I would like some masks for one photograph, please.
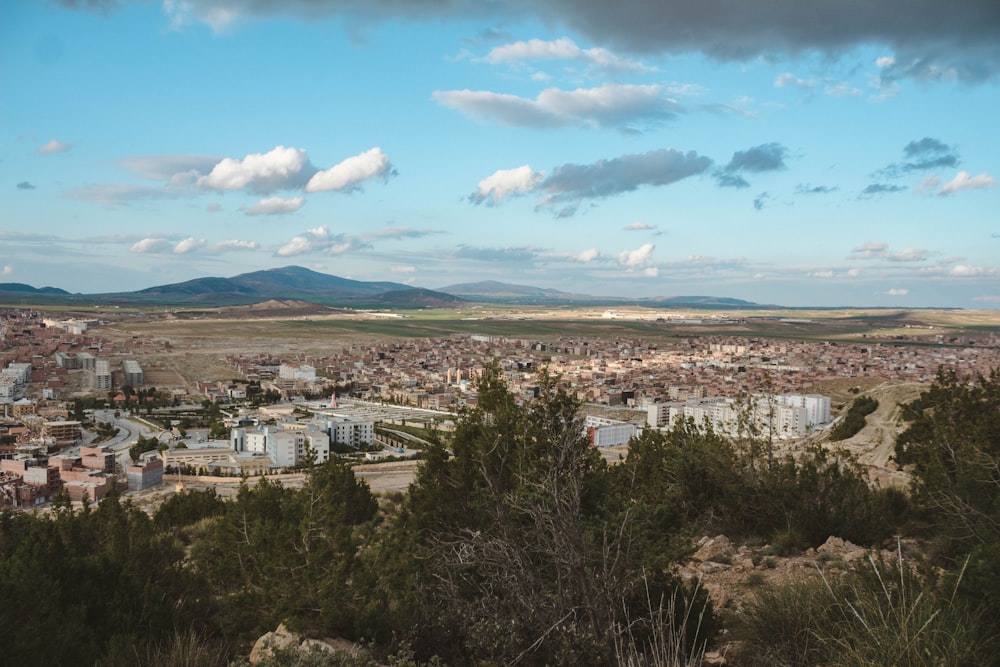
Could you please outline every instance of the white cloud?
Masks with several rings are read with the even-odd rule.
[[[629,231],[633,231],[652,230],[656,229],[656,225],[652,225],[642,221],[636,221],[624,227],[624,230]]]
[[[37,152],[40,154],[52,154],[64,152],[71,150],[73,146],[72,142],[60,141],[53,139],[38,148]]]
[[[14,268],[8,264],[3,266],[0,270],[0,275],[8,276],[14,274]]]
[[[885,258],[891,261],[898,262],[904,262],[923,261],[927,259],[929,251],[911,248],[907,248],[899,251],[886,253]]]
[[[389,271],[392,273],[403,274],[411,274],[416,272],[416,267],[411,265],[397,265],[389,267]]]
[[[655,247],[652,243],[646,243],[637,249],[623,251],[617,255],[617,261],[622,265],[631,268],[636,268],[644,266],[650,258]]]
[[[897,62],[893,56],[883,56],[876,59],[876,67],[883,68],[892,67]]]
[[[938,194],[945,195],[967,189],[982,189],[995,187],[996,181],[985,172],[973,177],[968,171],[959,171],[952,180],[942,186]]]
[[[905,296],[909,294],[909,290],[904,288],[890,288],[886,293],[887,295],[892,296]]]
[[[130,252],[139,253],[153,253],[164,252],[170,247],[170,243],[166,239],[160,238],[145,238],[133,244],[130,248]]]
[[[571,255],[569,256],[576,261],[584,263],[588,263],[600,257],[600,252],[595,248],[590,248]]]
[[[294,237],[275,252],[276,256],[284,257],[324,251],[332,252],[332,245],[341,240],[334,237],[326,226],[319,226]]]
[[[799,78],[788,72],[777,75],[774,84],[775,87],[793,87],[805,90],[810,90],[815,86],[815,82]]]
[[[488,205],[498,205],[509,195],[522,195],[534,189],[544,176],[541,172],[536,172],[528,164],[513,169],[496,171],[491,175],[478,183],[477,191],[469,196],[469,200],[477,204],[484,202]]]
[[[849,277],[856,277],[860,276],[862,272],[861,270],[856,268],[852,268],[847,271],[846,274]]]
[[[292,213],[297,211],[304,205],[304,198],[300,196],[291,198],[273,197],[263,198],[246,210],[246,214],[251,216],[262,215],[275,215]]]
[[[297,187],[301,185],[304,170],[309,168],[308,156],[305,150],[280,145],[266,153],[252,153],[242,159],[226,158],[217,163],[208,175],[199,177],[196,182],[199,187],[222,190],[237,190],[245,188],[255,192],[268,193],[276,190]]]
[[[514,63],[526,60],[572,60],[586,63],[606,72],[633,72],[654,71],[655,68],[650,68],[640,62],[623,58],[603,48],[582,49],[571,39],[564,37],[549,41],[537,39],[516,42],[495,47],[484,57],[486,61],[494,64],[501,63]]]
[[[627,125],[636,121],[665,119],[676,115],[677,103],[665,96],[663,86],[609,83],[593,88],[567,91],[556,88],[546,88],[533,100],[512,95],[483,91],[462,90],[456,91],[435,91],[432,98],[444,106],[456,109],[478,120],[496,122],[502,125],[532,127],[556,127],[585,124],[599,127]]]
[[[822,270],[818,271],[814,271],[807,274],[810,277],[826,279],[832,278],[836,274],[831,270]]]
[[[241,240],[229,239],[212,245],[209,249],[214,252],[242,251],[243,250],[255,250],[259,248],[259,244],[253,241],[245,240]]]
[[[846,97],[859,95],[863,92],[861,90],[845,82],[827,85],[824,90],[825,94],[834,97]]]
[[[392,167],[389,157],[378,146],[355,156],[350,157],[326,170],[315,173],[305,186],[306,192],[330,191],[350,191],[358,188],[362,182],[376,177],[387,178],[392,174]]]
[[[205,238],[197,239],[193,237],[189,237],[182,240],[175,245],[173,249],[173,254],[186,254],[191,252],[206,245]]]
[[[642,271],[644,276],[653,278],[658,277],[659,273],[659,269],[656,267],[648,267]]]
[[[955,265],[949,272],[950,275],[958,277],[972,277],[993,276],[1000,273],[996,267],[986,267],[970,265]]]

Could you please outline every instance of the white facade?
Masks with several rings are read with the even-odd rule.
[[[329,434],[331,442],[348,445],[356,448],[371,445],[374,439],[374,426],[373,422],[352,417],[339,415],[327,420],[326,425],[326,430]]]
[[[296,364],[282,363],[279,368],[278,373],[280,379],[307,382],[314,382],[316,379],[316,371],[315,367],[304,364],[300,365]]]
[[[112,387],[112,376],[110,368],[110,362],[105,359],[95,359],[93,384],[94,390],[110,390]]]
[[[142,386],[144,383],[143,371],[139,363],[134,360],[123,360],[124,384],[129,386],[136,387]]]
[[[639,427],[632,423],[591,416],[586,416],[584,424],[584,431],[593,447],[606,447],[623,445],[627,444],[633,437],[639,433]]]

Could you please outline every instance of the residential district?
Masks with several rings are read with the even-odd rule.
[[[165,472],[240,476],[281,472],[348,451],[367,461],[415,454],[421,439],[393,426],[417,425],[445,431],[452,428],[459,411],[477,405],[476,380],[487,365],[496,364],[510,390],[524,400],[540,392],[543,373],[583,403],[583,431],[595,447],[622,446],[645,428],[668,429],[682,419],[731,435],[751,425],[758,434],[777,439],[797,439],[829,424],[835,410],[830,398],[808,389],[833,378],[876,378],[891,381],[929,382],[941,366],[969,374],[1000,366],[1000,338],[995,333],[974,337],[933,336],[911,341],[841,343],[712,336],[682,338],[668,344],[652,344],[636,338],[587,339],[572,337],[538,340],[472,334],[337,346],[322,354],[302,352],[252,354],[233,351],[223,357],[232,374],[226,379],[204,378],[152,387],[143,368],[161,366],[164,358],[187,354],[163,337],[114,337],[101,335],[102,321],[58,320],[32,309],[0,310],[0,506],[25,508],[43,505],[62,492],[70,501],[98,501],[113,489],[136,492],[162,484]],[[222,428],[194,429],[183,415],[210,406]]]

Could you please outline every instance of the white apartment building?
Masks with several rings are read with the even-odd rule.
[[[133,387],[141,387],[144,383],[144,378],[142,369],[139,363],[134,360],[125,360],[123,362],[124,384]]]
[[[325,429],[329,434],[331,442],[350,446],[356,448],[371,445],[374,440],[374,422],[346,415],[336,415],[326,420]]]
[[[329,460],[330,448],[330,438],[325,432],[313,429],[299,430],[291,430],[269,426],[261,429],[236,428],[231,431],[230,442],[233,450],[237,452],[266,453],[274,465],[281,467],[292,467],[302,462],[310,449],[315,453],[317,464]]]
[[[305,382],[315,382],[316,378],[316,369],[312,365],[300,364],[283,363],[279,366],[278,373],[279,378],[283,380],[287,380]]]
[[[606,447],[624,445],[640,432],[639,427],[632,423],[591,416],[586,416],[584,424],[584,431],[591,445],[597,447]]]
[[[106,359],[96,359],[94,367],[93,386],[94,390],[110,390],[112,387],[112,376],[110,366],[110,362]]]
[[[690,419],[695,425],[712,428],[717,433],[729,436],[739,435],[741,431],[752,429],[764,436],[772,436],[780,439],[803,437],[813,427],[830,421],[830,400],[827,396],[786,394],[769,397],[761,395],[754,396],[748,403],[741,404],[733,398],[714,397],[697,400],[689,400],[684,403],[660,403],[647,407],[647,424],[659,428],[672,427],[681,419]]]

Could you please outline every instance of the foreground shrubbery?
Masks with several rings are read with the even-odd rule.
[[[720,625],[703,589],[682,583],[675,573],[696,535],[721,533],[788,551],[819,545],[832,534],[868,546],[879,545],[905,521],[939,543],[936,579],[883,563],[839,578],[764,589],[747,620],[748,659],[760,664],[905,664],[887,655],[912,656],[915,664],[978,664],[993,657],[1000,562],[993,525],[1000,520],[996,481],[998,396],[996,375],[974,386],[946,376],[907,413],[912,425],[901,441],[900,459],[916,465],[915,512],[901,492],[870,488],[862,471],[848,457],[813,448],[796,459],[776,455],[767,441],[747,435],[732,442],[684,423],[670,433],[648,433],[633,443],[627,461],[608,467],[582,436],[575,402],[545,379],[540,399],[520,406],[496,374],[487,372],[480,386],[479,404],[460,419],[449,451],[432,443],[410,492],[385,498],[381,506],[348,467],[334,461],[313,468],[303,489],[289,489],[268,481],[242,486],[235,500],[223,501],[210,492],[173,495],[152,518],[114,497],[75,512],[62,505],[51,518],[0,513],[0,651],[11,664],[221,665],[244,658],[252,640],[281,623],[314,637],[339,636],[364,643],[370,650],[350,664],[415,664],[435,660],[451,665],[694,665]]]

